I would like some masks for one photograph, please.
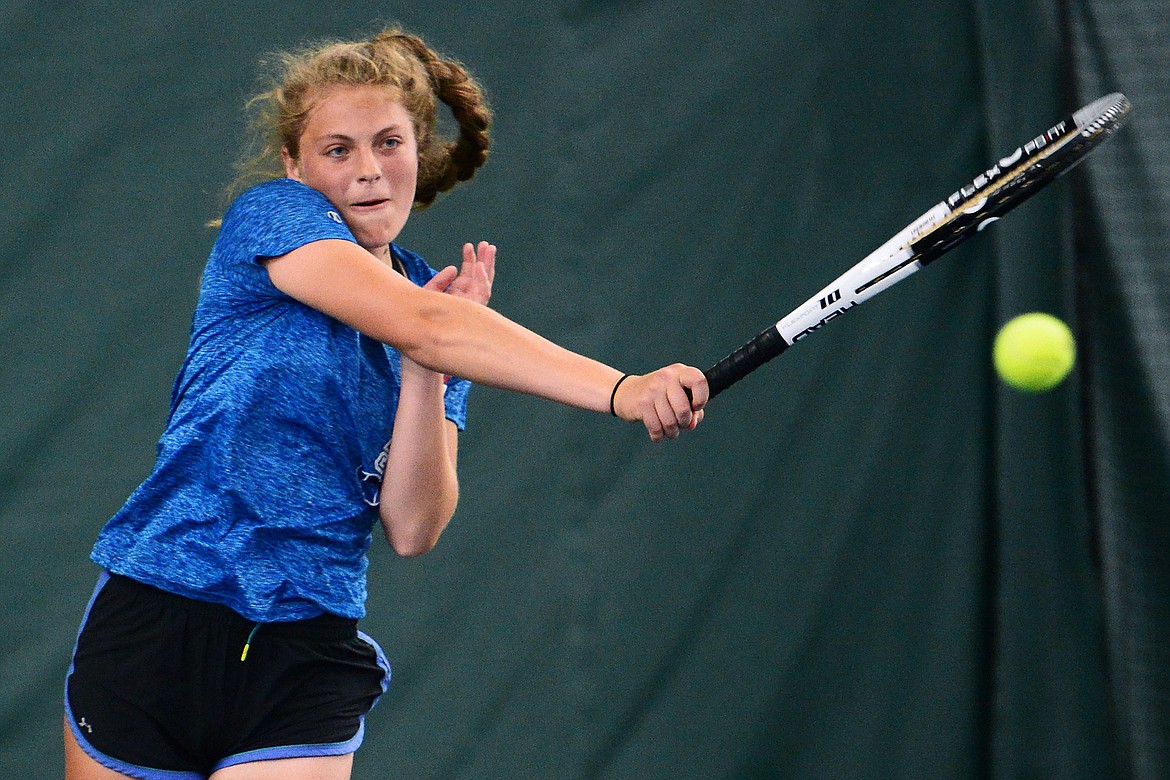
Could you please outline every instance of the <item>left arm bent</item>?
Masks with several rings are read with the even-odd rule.
[[[401,355],[402,381],[398,406],[385,468],[379,508],[380,518],[387,539],[398,554],[405,557],[421,555],[432,549],[454,513],[458,501],[457,460],[458,432],[455,424],[446,419],[444,400],[444,377]],[[425,287],[441,291],[487,305],[494,276],[495,247],[482,241],[478,248],[464,245],[462,270],[457,276],[454,266],[443,269]]]
[[[379,509],[383,530],[396,553],[404,557],[420,555],[432,549],[454,513],[458,501],[457,462],[457,428],[445,417],[443,376],[418,365],[403,355],[400,396],[384,473]]]

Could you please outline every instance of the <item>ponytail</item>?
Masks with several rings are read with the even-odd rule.
[[[489,157],[491,115],[482,90],[462,64],[439,55],[420,38],[394,27],[362,42],[329,42],[301,52],[277,55],[282,69],[274,87],[254,97],[248,106],[257,112],[256,134],[260,151],[238,165],[241,174],[228,193],[232,195],[255,181],[284,175],[279,151],[284,147],[295,157],[299,157],[299,141],[319,92],[332,86],[383,86],[394,90],[413,119],[420,160],[414,206],[421,209],[433,204],[439,193],[451,190],[457,183],[470,180]],[[452,141],[438,134],[436,108],[439,101],[448,106],[459,129],[458,138]]]
[[[420,141],[420,163],[415,205],[423,208],[433,203],[439,193],[449,191],[459,182],[470,180],[478,168],[487,163],[491,115],[480,87],[464,67],[456,61],[441,57],[418,37],[398,30],[389,30],[374,37],[372,45],[391,44],[408,52],[426,69],[433,94],[450,109],[459,129],[459,137],[453,141],[433,137],[433,121],[427,138]]]

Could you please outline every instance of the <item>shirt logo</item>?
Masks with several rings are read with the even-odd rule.
[[[373,497],[362,496],[364,501],[369,507],[377,507],[380,503],[380,491],[385,468],[388,458],[388,453],[390,446],[388,441],[375,461],[374,466],[375,471],[371,472],[365,470],[361,464],[356,468],[359,481],[362,485],[364,494],[367,484],[373,488]]]
[[[343,222],[342,218],[337,212],[333,211],[328,211],[327,214],[328,217],[339,224]]]

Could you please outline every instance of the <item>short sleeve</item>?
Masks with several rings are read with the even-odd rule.
[[[239,196],[225,214],[219,236],[209,260],[209,271],[217,271],[251,292],[266,296],[283,296],[272,284],[261,261],[273,257],[278,257],[314,241],[328,239],[339,239],[355,242],[353,235],[334,206],[318,191],[291,179],[277,179],[254,187]]]

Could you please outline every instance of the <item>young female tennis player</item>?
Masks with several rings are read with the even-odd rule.
[[[85,615],[66,685],[65,748],[68,778],[347,778],[366,715],[387,686],[390,671],[378,646],[355,627],[364,614],[366,554],[377,521],[397,553],[411,557],[433,547],[456,507],[456,433],[464,426],[468,379],[642,422],[655,442],[698,425],[708,393],[702,372],[679,364],[634,377],[556,346],[488,309],[497,249],[486,242],[464,245],[461,267],[434,271],[419,257],[393,243],[411,212],[472,175],[487,158],[489,115],[479,88],[459,64],[439,57],[418,38],[392,29],[360,43],[333,44],[287,59],[281,85],[261,97],[271,111],[273,177],[238,196],[225,215],[204,275],[187,356],[173,389],[171,410],[153,472],[101,532],[92,557],[104,570]],[[435,134],[436,101],[449,105],[461,132],[448,144]]]

